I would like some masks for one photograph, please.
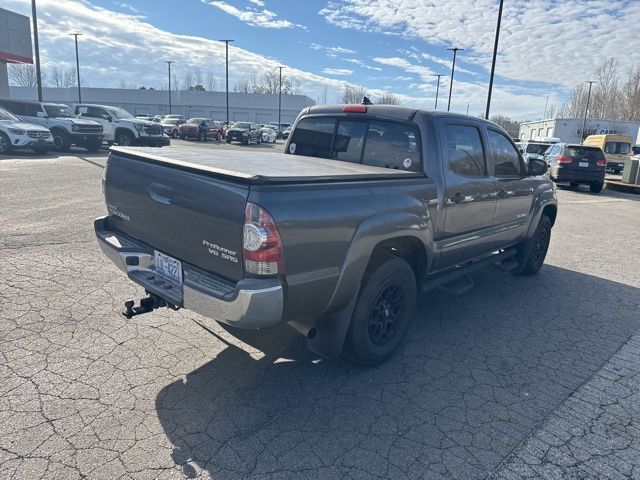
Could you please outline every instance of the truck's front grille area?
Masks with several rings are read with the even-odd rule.
[[[28,131],[27,134],[30,138],[34,138],[35,139],[39,138],[44,139],[50,138],[51,136],[50,132],[29,131]]]
[[[103,128],[102,125],[93,126],[91,125],[77,125],[75,130],[73,131],[80,133],[82,133],[99,134],[103,132]]]
[[[161,135],[163,132],[163,127],[159,125],[148,125],[144,127],[144,130],[147,134],[152,135]]]

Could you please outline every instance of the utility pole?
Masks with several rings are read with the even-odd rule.
[[[585,81],[587,82],[584,82],[589,84],[588,93],[585,111],[584,115],[582,128],[581,133],[581,144],[583,144],[585,138],[585,134],[586,122],[588,111],[590,99],[590,96],[592,85],[593,84],[598,82],[592,81]]]
[[[547,95],[546,98],[545,107],[544,111],[543,120],[546,120],[547,116],[547,112],[549,97],[549,95]]]
[[[432,75],[437,77],[437,88],[436,93],[434,110],[437,110],[438,100],[439,91],[440,79],[443,75],[441,74],[434,74],[436,75]]]
[[[229,67],[228,59],[229,57],[229,43],[235,41],[231,39],[222,39],[221,42],[225,42],[226,62],[226,116],[227,126],[229,123]]]
[[[278,128],[280,131],[281,125],[281,110],[282,88],[282,70],[287,67],[281,66],[280,66],[276,68],[280,69],[279,70],[279,96],[278,117]]]
[[[36,74],[38,101],[43,102],[41,71],[39,49],[39,45],[37,23],[37,17],[36,0],[32,0],[32,19],[34,35],[34,48],[35,52]]]
[[[453,56],[451,73],[450,84],[448,103],[447,111],[450,111],[451,98],[452,94],[452,89],[454,76],[456,57],[458,51],[462,51],[465,50],[457,47],[452,47],[454,48],[448,48],[447,50],[453,51]]]
[[[168,90],[169,110],[169,114],[173,113],[172,112],[172,104],[171,83],[171,64],[176,62],[172,61],[165,61],[166,64],[167,62],[168,68]]]
[[[496,30],[494,47],[492,63],[489,86],[488,91],[487,103],[486,108],[485,119],[489,119],[489,115],[494,77],[496,61],[498,48],[501,20],[503,8],[503,0],[500,0],[498,17]]]
[[[79,64],[78,41],[78,36],[79,36],[83,35],[80,33],[71,33],[70,35],[74,36],[75,38],[75,43],[76,65],[77,78],[78,98],[78,103],[82,103],[81,96],[81,90],[80,71]]]

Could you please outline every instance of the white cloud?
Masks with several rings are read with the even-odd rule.
[[[325,68],[321,71],[325,74],[330,75],[343,76],[347,76],[353,74],[353,70],[348,69],[336,68]]]
[[[265,5],[264,1],[260,0],[248,0],[252,3],[260,7],[264,7]]]
[[[346,48],[338,46],[327,46],[315,43],[310,43],[309,47],[314,50],[320,50],[324,51],[329,56],[335,56],[345,54],[356,54],[357,52],[351,49]]]
[[[389,66],[400,68],[409,73],[413,73],[419,75],[422,80],[427,81],[433,81],[434,72],[428,67],[413,64],[407,60],[399,57],[375,57],[373,60],[378,63]]]
[[[383,69],[379,67],[375,67],[367,64],[361,60],[352,58],[342,58],[343,61],[349,62],[360,66],[369,70],[380,71]]]
[[[118,6],[124,9],[126,9],[134,13],[139,13],[139,10],[135,8],[129,4],[125,3],[121,3],[117,2],[114,1],[113,3]]]
[[[515,80],[555,83],[568,87],[586,79],[605,58],[614,57],[626,64],[640,63],[640,49],[636,48],[638,35],[632,25],[640,24],[640,3],[636,0],[599,0],[586,3],[582,0],[513,0],[505,4],[500,40],[500,49],[496,72],[499,76]],[[493,47],[498,8],[496,0],[459,0],[455,1],[421,0],[332,0],[320,12],[331,24],[344,28],[414,37],[443,48],[454,45],[465,48],[464,59],[477,62],[487,72],[490,67],[490,57]]]
[[[297,27],[305,28],[301,25],[295,25],[287,19],[278,19],[276,13],[265,8],[261,10],[249,9],[241,10],[234,6],[224,1],[216,0],[207,1],[203,0],[203,3],[213,6],[251,26],[277,29]],[[264,7],[264,3],[259,0],[252,2],[260,7]]]

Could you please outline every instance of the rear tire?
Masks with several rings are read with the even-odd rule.
[[[528,256],[524,261],[524,268],[520,269],[516,269],[515,274],[528,275],[534,275],[539,271],[544,263],[550,242],[552,223],[548,216],[542,215],[534,236],[529,244],[522,245],[521,248],[530,248]]]
[[[175,139],[176,137],[177,139],[178,133],[178,132],[174,130],[175,131],[172,131],[171,137]]]
[[[589,187],[591,193],[599,193],[602,191],[603,187],[603,182],[592,182]]]
[[[355,358],[361,364],[371,366],[380,364],[388,360],[400,345],[406,334],[415,309],[417,293],[416,280],[412,269],[407,262],[400,258],[392,257],[377,266],[366,278],[358,297],[348,334],[348,342]]]
[[[4,154],[5,155],[9,155],[12,151],[12,146],[9,138],[5,133],[1,132],[0,133],[0,155]]]

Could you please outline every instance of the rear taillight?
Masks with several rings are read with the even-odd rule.
[[[557,162],[560,163],[572,163],[574,159],[570,157],[558,156],[557,158]]]
[[[606,167],[607,163],[606,159],[604,158],[602,158],[597,160],[597,166]]]
[[[268,212],[258,205],[248,202],[245,209],[245,214],[243,234],[243,254],[246,272],[257,275],[284,275],[284,265],[282,251],[282,245],[275,221]]]

